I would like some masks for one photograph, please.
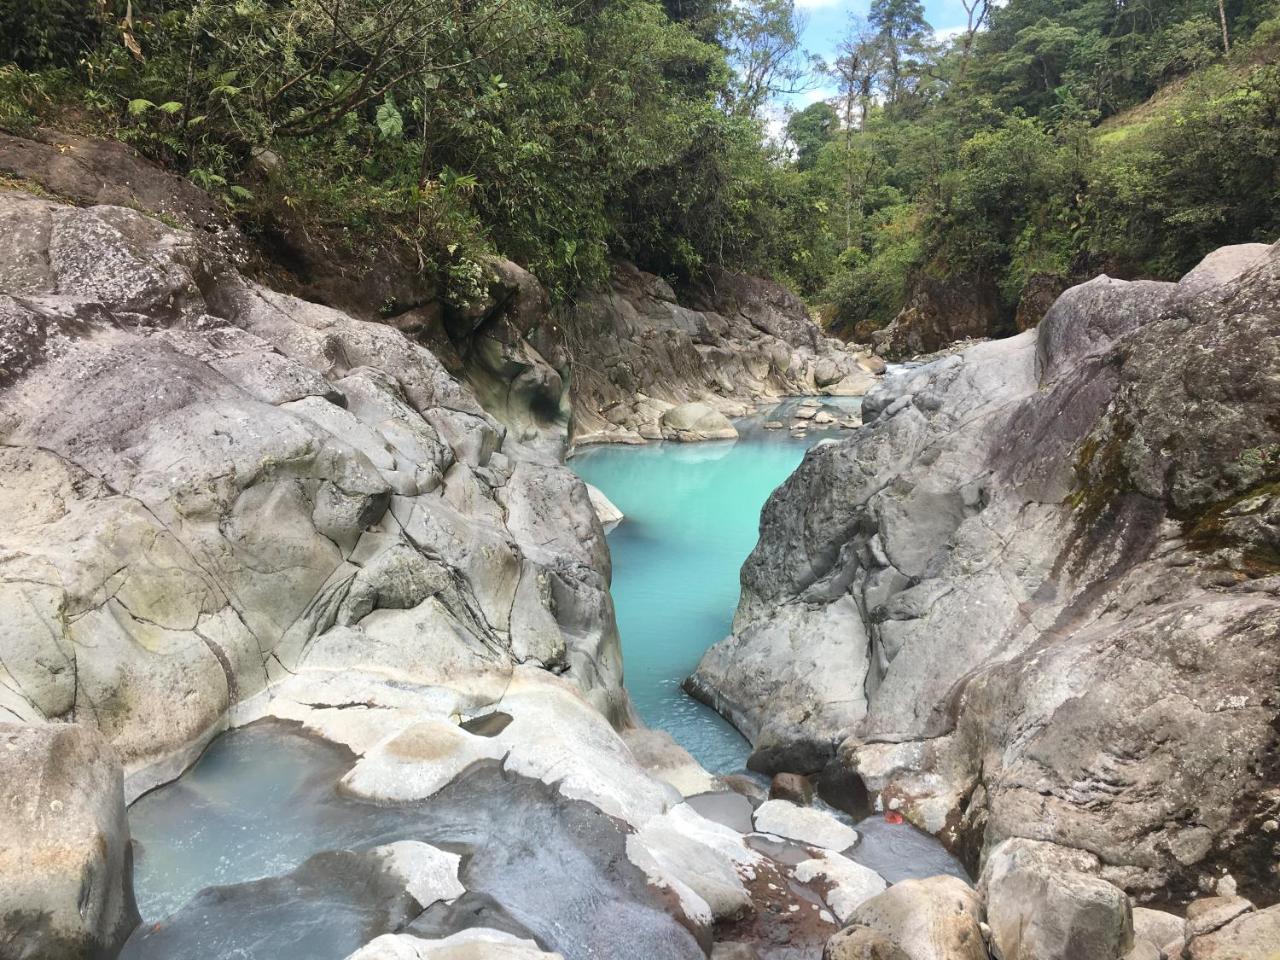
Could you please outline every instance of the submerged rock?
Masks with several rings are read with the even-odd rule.
[[[610,501],[604,493],[596,487],[590,484],[586,484],[588,494],[592,507],[602,526],[608,528],[624,520],[624,515],[620,509]]]
[[[534,941],[519,938],[503,932],[484,929],[471,929],[437,940],[428,940],[404,934],[389,934],[379,937],[349,956],[346,960],[471,960],[562,960],[561,954],[541,950]]]
[[[725,415],[702,402],[693,402],[672,407],[662,414],[660,421],[663,438],[683,442],[719,439],[735,439],[738,435],[737,430]]]
[[[802,842],[831,850],[844,850],[854,845],[858,839],[857,832],[826,811],[811,807],[801,807],[787,800],[771,799],[760,805],[755,811],[753,818],[755,829],[759,832]]]

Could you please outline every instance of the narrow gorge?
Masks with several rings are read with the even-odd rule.
[[[4,960],[502,960],[1276,960],[1280,936],[1280,244],[1223,246],[1175,283],[1100,277],[1066,289],[1031,330],[889,364],[870,348],[829,337],[784,285],[717,266],[680,285],[616,257],[606,281],[558,298],[514,261],[489,259],[478,297],[383,311],[364,294],[332,298],[280,266],[198,189],[110,143],[4,134],[0,144],[0,511],[0,957]]]

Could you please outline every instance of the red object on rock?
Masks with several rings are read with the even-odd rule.
[[[888,823],[897,825],[898,824],[902,824],[904,820],[903,816],[899,813],[895,811],[887,811],[885,814],[885,819]]]

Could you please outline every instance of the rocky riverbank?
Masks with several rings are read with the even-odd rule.
[[[1182,903],[1208,890],[1274,903],[1280,807],[1276,691],[1280,683],[1280,575],[1276,485],[1280,477],[1280,247],[1249,245],[1219,250],[1178,284],[1095,279],[1060,296],[1036,331],[977,346],[890,379],[865,399],[863,428],[849,440],[816,448],[765,508],[760,543],[743,569],[743,592],[731,637],[708,652],[690,686],[750,735],[758,769],[822,773],[833,795],[892,807],[944,840],[982,872],[999,957],[1118,956],[1128,895]],[[1101,948],[1077,953],[1025,931],[1087,902],[1111,920]],[[1226,948],[1189,946],[1187,956],[1264,956],[1264,936]]]
[[[760,849],[750,801],[725,789],[667,737],[635,726],[623,686],[605,536],[584,485],[536,442],[526,445],[426,348],[399,330],[277,292],[244,276],[222,242],[118,206],[77,207],[15,191],[0,192],[0,354],[2,358],[0,494],[8,524],[0,573],[4,807],[13,814],[0,856],[0,956],[34,960],[217,953],[280,957],[236,909],[239,903],[277,932],[307,928],[296,912],[312,901],[330,902],[375,941],[359,957],[433,955],[480,940],[486,956],[587,956],[601,944],[626,944],[646,956],[699,957],[727,934],[763,939],[765,956],[817,955],[850,898],[831,894],[856,867],[846,853],[857,834],[818,810],[789,828],[789,804],[777,800],[770,827],[791,838]],[[219,733],[259,720],[288,722],[339,747],[349,758],[320,791],[383,817],[406,810],[392,837],[323,850],[291,872],[199,896],[160,926],[137,929],[126,802],[179,775]],[[478,864],[460,865],[456,847],[483,853],[458,812],[482,810],[467,792],[501,807],[513,825],[541,823],[540,881],[560,895],[494,933],[492,911],[471,914],[466,896],[495,898],[498,915],[531,909],[517,892],[496,893]],[[584,925],[577,906],[608,893],[617,921]],[[596,871],[562,872],[572,850],[587,851]],[[445,925],[411,927],[432,907],[453,911]],[[429,844],[409,809],[437,816]],[[345,941],[311,936],[309,960]],[[726,826],[719,810],[731,801],[744,806]],[[795,869],[821,856],[828,873]],[[722,798],[699,808],[684,793]],[[355,894],[340,878],[366,878]]]

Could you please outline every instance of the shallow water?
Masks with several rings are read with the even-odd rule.
[[[141,848],[135,867],[135,887],[144,922],[128,942],[121,960],[339,960],[371,938],[402,926],[406,918],[381,884],[350,855],[324,852],[366,849],[399,840],[424,841],[464,855],[460,876],[473,907],[499,913],[498,925],[534,939],[570,960],[606,957],[693,960],[703,955],[690,934],[664,908],[664,897],[624,855],[625,833],[621,825],[588,803],[566,799],[545,784],[502,771],[496,762],[475,765],[427,801],[383,807],[341,795],[333,786],[353,761],[344,750],[306,737],[291,723],[264,721],[219,737],[191,772],[133,804],[130,827]],[[465,908],[413,920],[412,927],[438,937],[473,922]]]
[[[692,673],[705,649],[728,634],[739,593],[739,569],[757,541],[760,510],[771,492],[797,467],[807,449],[825,438],[842,439],[850,435],[846,429],[811,430],[804,439],[793,438],[787,430],[764,430],[761,422],[774,418],[787,422],[800,400],[788,400],[768,415],[739,422],[740,439],[691,444],[669,443],[588,448],[569,461],[572,469],[601,490],[625,513],[625,519],[608,535],[614,564],[612,589],[622,641],[625,683],[645,724],[667,731],[710,771],[720,773],[742,769],[751,748],[744,738],[715,712],[682,692],[679,684]],[[862,398],[823,398],[823,404],[851,414],[859,411]]]

